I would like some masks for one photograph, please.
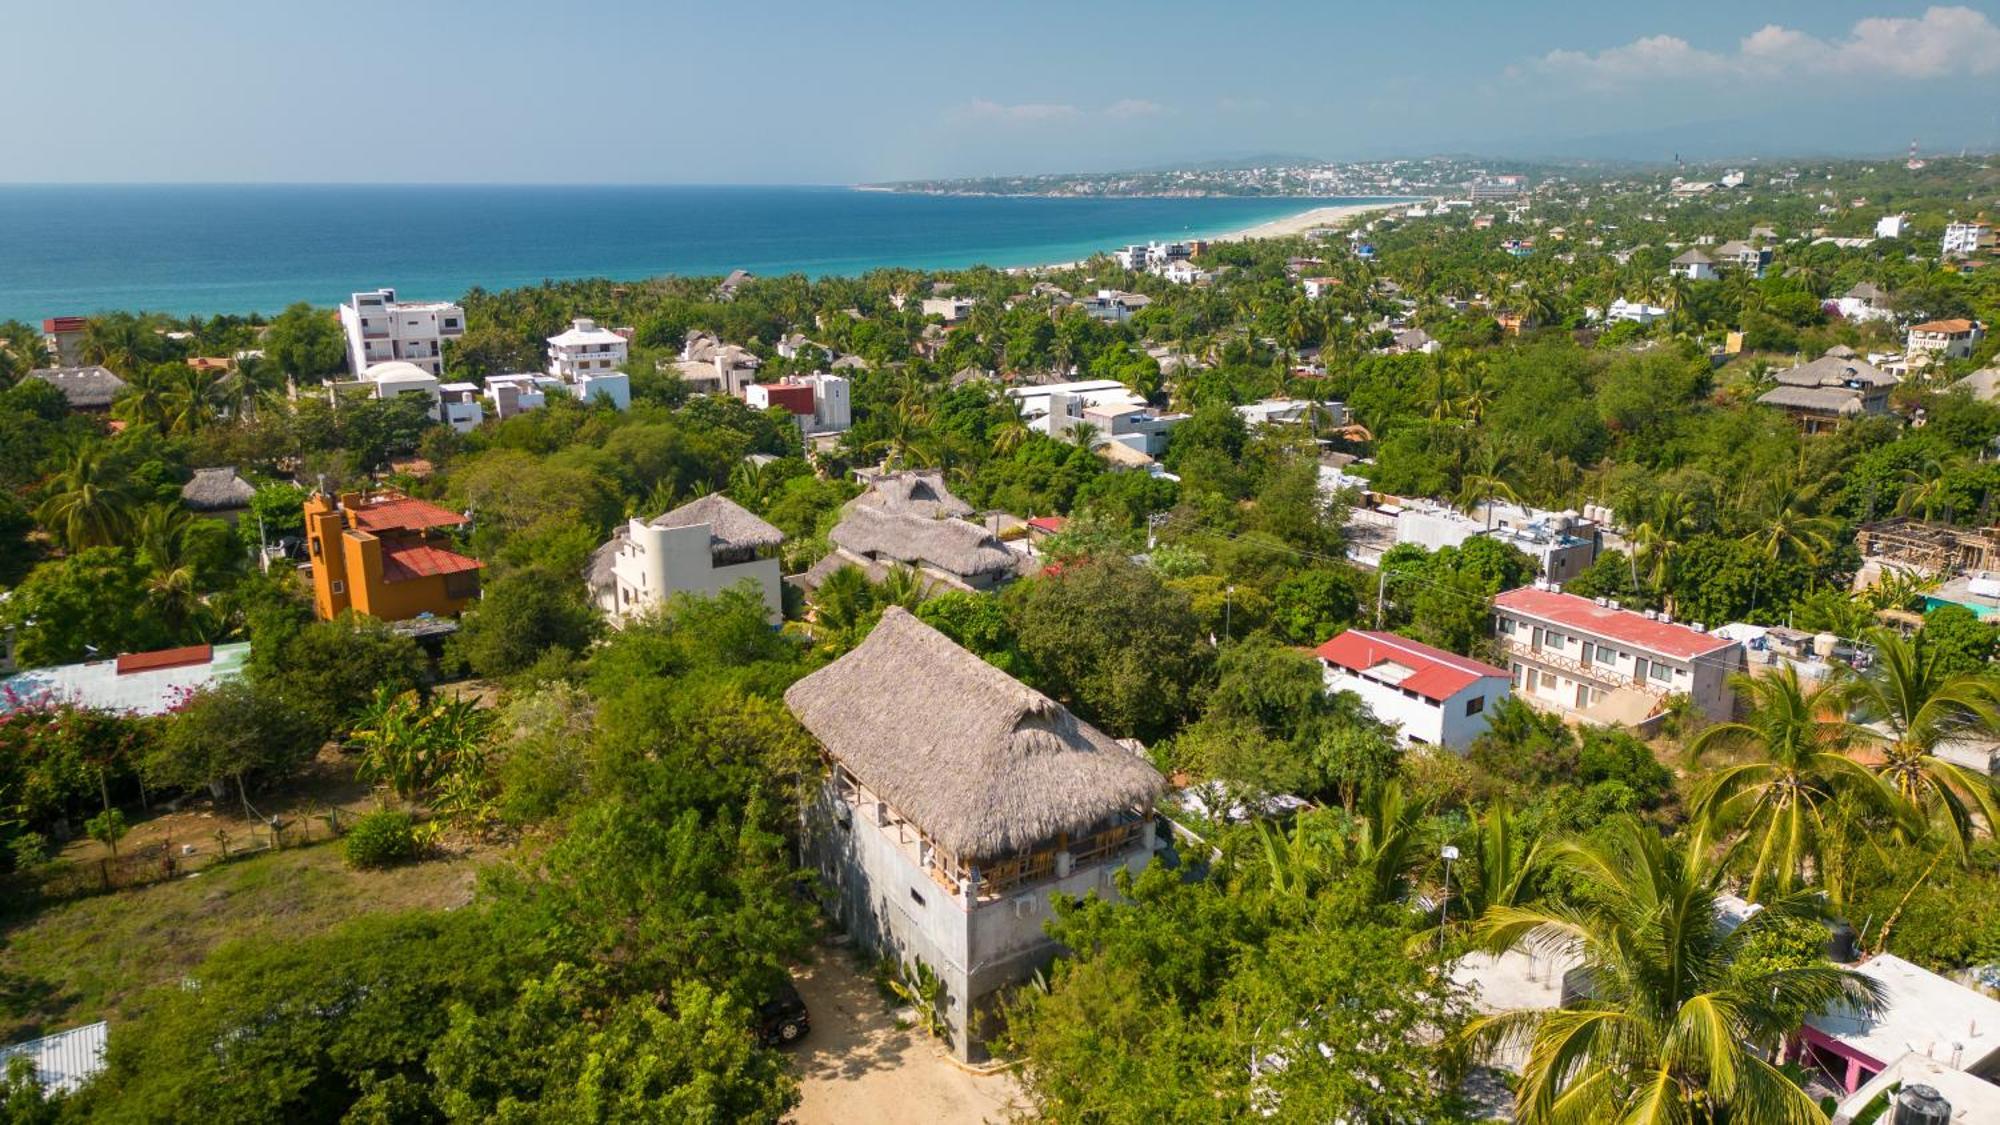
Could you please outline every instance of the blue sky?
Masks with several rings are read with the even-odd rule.
[[[2000,12],[1991,5],[1927,7],[1883,0],[1581,5],[1560,0],[1270,3],[1250,0],[1108,4],[1027,0],[953,4],[746,0],[709,4],[623,0],[414,1],[357,7],[261,0],[23,2],[9,15],[0,90],[17,138],[0,149],[0,181],[778,182],[837,183],[921,176],[1126,168],[1272,152],[1341,158],[1438,152],[1668,158],[1675,150],[1712,155],[1895,150],[1916,136],[1930,150],[2000,147]]]

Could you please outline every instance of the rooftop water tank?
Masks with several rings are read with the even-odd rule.
[[[1949,1102],[1930,1086],[1915,1084],[1904,1087],[1897,1095],[1892,1125],[1951,1125],[1952,1110]]]

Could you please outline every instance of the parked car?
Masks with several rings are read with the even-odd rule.
[[[793,1043],[803,1037],[810,1029],[809,1015],[803,999],[791,981],[783,981],[771,998],[760,1005],[757,1015],[757,1032],[760,1039],[767,1046]]]

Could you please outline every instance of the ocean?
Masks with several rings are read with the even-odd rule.
[[[391,285],[409,299],[454,299],[475,286],[493,290],[577,277],[635,279],[663,274],[723,274],[738,267],[760,274],[856,275],[878,267],[951,268],[983,263],[1003,267],[1074,260],[1135,241],[1228,233],[1316,207],[1366,199],[1061,199],[906,195],[832,187],[241,185],[0,185],[0,321],[125,309],[187,314],[275,312],[298,300],[331,306],[356,291]]]

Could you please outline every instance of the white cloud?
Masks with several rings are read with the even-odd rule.
[[[1165,112],[1164,107],[1157,103],[1141,99],[1123,99],[1112,104],[1103,111],[1105,116],[1122,120],[1157,116]]]
[[[1087,110],[1068,103],[1002,103],[987,99],[977,99],[949,110],[947,116],[956,122],[1014,126],[1036,126],[1092,120],[1128,121],[1159,116],[1168,112],[1167,107],[1144,99],[1129,98],[1116,101],[1100,110]]]
[[[2000,73],[2000,29],[1983,13],[1968,7],[1931,7],[1919,17],[1872,17],[1856,22],[1843,40],[1826,40],[1795,29],[1770,24],[1741,39],[1734,51],[1706,51],[1672,35],[1655,35],[1596,52],[1555,50],[1535,61],[1524,73],[1565,78],[1596,89],[1649,84],[1669,80],[1703,79],[1748,81],[1830,74],[1918,80]]]

